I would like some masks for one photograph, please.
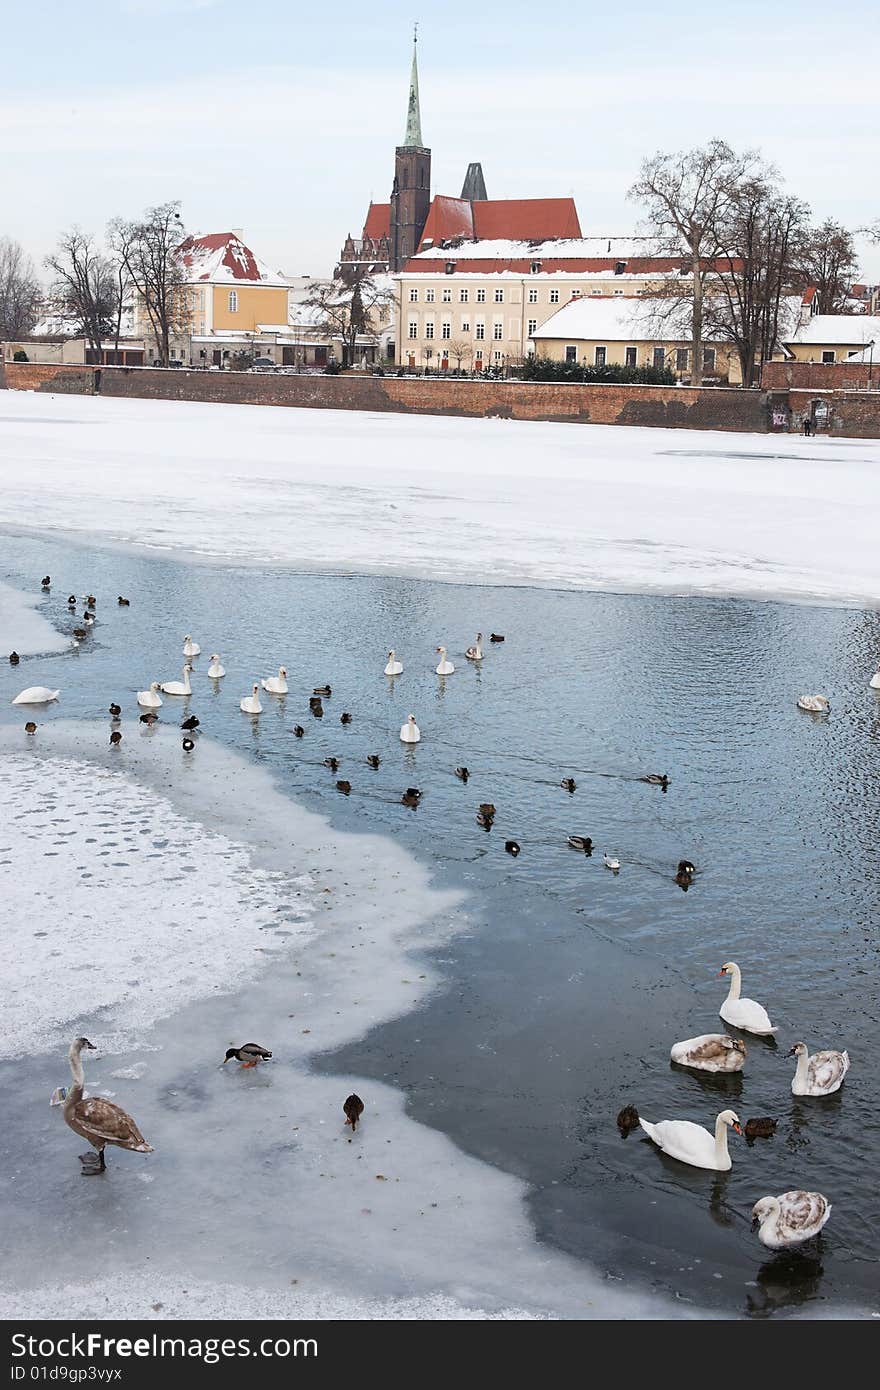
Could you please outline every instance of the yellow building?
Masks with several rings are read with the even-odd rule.
[[[874,361],[880,361],[880,317],[863,314],[815,314],[803,318],[794,332],[782,335],[781,340],[786,360],[831,364],[848,361],[858,356],[859,360],[869,361],[872,343]]]

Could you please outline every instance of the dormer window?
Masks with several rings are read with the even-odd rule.
[[[617,261],[615,267],[614,274],[617,276],[621,275],[625,273],[626,265],[626,261]]]
[[[530,267],[530,274],[537,274],[541,272],[542,268],[542,261],[532,261]]]
[[[236,290],[230,290],[228,296],[228,310],[231,314],[237,312],[238,306],[238,296]]]
[[[456,261],[447,261],[445,265],[445,272],[447,275],[451,275],[455,273],[456,269]]]

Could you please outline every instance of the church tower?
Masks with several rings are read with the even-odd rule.
[[[430,208],[430,186],[431,152],[422,143],[417,62],[417,33],[414,42],[405,138],[404,143],[396,148],[394,181],[390,201],[390,269],[396,273],[417,250]]]

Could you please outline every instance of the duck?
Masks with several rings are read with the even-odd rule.
[[[623,1135],[627,1134],[640,1125],[640,1121],[637,1109],[634,1105],[629,1104],[622,1108],[617,1117],[616,1123],[618,1128]]]
[[[421,738],[421,732],[416,722],[416,718],[414,714],[410,714],[400,730],[400,740],[405,743],[412,744],[418,743]]]
[[[567,840],[568,846],[582,852],[589,857],[592,854],[593,842],[591,837],[573,834],[568,836]]]
[[[696,867],[691,861],[683,860],[679,860],[677,867],[676,875],[692,877],[696,872]]]
[[[504,635],[499,634],[495,633],[490,633],[490,642],[495,643],[503,643],[505,639]]]
[[[488,831],[492,829],[494,822],[494,816],[478,809],[476,813],[476,821],[480,826]]]
[[[157,708],[162,706],[163,702],[159,693],[160,687],[159,683],[154,681],[150,685],[148,690],[138,692],[137,697],[137,702],[139,706],[146,708]]]
[[[170,695],[185,697],[190,696],[192,692],[190,681],[190,674],[193,669],[188,660],[183,667],[183,681],[173,681],[162,683],[160,687],[163,693]]]
[[[67,604],[69,608],[75,608],[77,601],[76,594],[70,594],[68,597]]]
[[[305,731],[303,727],[297,724],[293,726],[292,732],[296,738],[303,738]]]
[[[659,774],[653,773],[640,777],[638,780],[648,784],[661,786],[665,791],[668,786],[671,779],[665,774]]]
[[[222,1065],[234,1058],[239,1061],[245,1069],[254,1067],[261,1061],[272,1058],[272,1052],[253,1042],[248,1042],[236,1048],[228,1048]]]
[[[313,690],[313,696],[320,697],[330,698],[332,693],[331,686],[329,684],[319,687],[315,687]]]
[[[832,1205],[822,1193],[799,1190],[792,1190],[775,1196],[769,1195],[758,1200],[752,1208],[752,1225],[758,1227],[758,1237],[762,1244],[775,1251],[798,1245],[819,1234],[829,1219]]]
[[[480,803],[478,808],[480,813],[494,819],[496,812],[496,806],[492,803]]]
[[[729,1073],[741,1071],[747,1054],[744,1043],[727,1035],[717,1034],[707,1034],[698,1036],[673,1044],[670,1053],[671,1060],[679,1065],[714,1073]]]
[[[130,606],[130,600],[120,595],[118,595],[117,602],[118,606]]]
[[[220,655],[215,653],[211,655],[210,662],[207,672],[208,677],[212,679],[219,679],[225,676],[226,672],[220,661]]]
[[[870,679],[869,684],[870,688],[876,689],[880,689],[880,664],[878,664],[877,668]]]
[[[332,771],[337,771],[339,766],[339,760],[334,755],[323,759],[323,765]]]
[[[184,737],[182,741],[182,747],[183,751],[188,752],[193,751],[195,747],[194,741],[188,737]]]
[[[791,1094],[798,1096],[828,1096],[839,1090],[850,1067],[848,1051],[822,1050],[810,1056],[805,1042],[796,1042],[786,1055],[797,1057],[796,1070],[791,1083]]]
[[[117,1105],[101,1097],[83,1098],[84,1076],[81,1054],[83,1050],[97,1050],[85,1036],[73,1040],[68,1054],[73,1083],[69,1089],[60,1086],[53,1094],[50,1103],[63,1105],[64,1122],[78,1135],[86,1140],[97,1152],[97,1158],[91,1152],[80,1156],[83,1177],[104,1173],[106,1167],[104,1151],[108,1144],[139,1153],[152,1153],[154,1149],[144,1138],[133,1118]]]
[[[84,611],[82,619],[84,623],[88,626],[94,625],[95,619],[95,613],[87,609]]]
[[[720,1016],[733,1027],[747,1031],[760,1036],[771,1036],[777,1032],[778,1028],[772,1025],[766,1010],[754,1000],[740,998],[741,984],[741,969],[735,962],[727,962],[719,972],[720,976],[729,975],[731,979],[729,994],[719,1010]]]
[[[349,795],[352,789],[351,782],[345,779],[336,780],[336,789],[344,795]]]
[[[112,702],[109,707],[109,713],[113,719],[118,719],[121,714],[121,707],[118,703]]]
[[[607,852],[603,852],[603,860],[605,867],[615,873],[619,872],[621,866],[621,862],[617,857],[609,856]]]
[[[241,711],[252,715],[259,715],[262,711],[262,707],[259,697],[259,686],[255,683],[252,688],[252,696],[243,697],[240,701],[240,707]]]
[[[286,695],[289,691],[287,680],[287,672],[285,667],[281,666],[276,677],[271,677],[261,680],[262,688],[267,692],[273,694]]]
[[[110,745],[117,748],[122,740],[122,733],[118,730],[113,730],[110,735]]]
[[[364,1109],[364,1103],[358,1095],[353,1093],[347,1097],[343,1104],[343,1111],[346,1116],[345,1125],[351,1127],[353,1132],[355,1131],[363,1113]]]
[[[467,648],[465,654],[467,659],[474,661],[480,661],[484,658],[481,644],[482,640],[482,633],[478,632],[476,638],[475,644]]]
[[[14,705],[35,704],[49,703],[57,700],[60,694],[60,690],[54,690],[41,686],[35,686],[24,689],[10,702]]]
[[[186,658],[191,658],[197,656],[202,652],[199,644],[193,641],[191,635],[187,634],[184,638],[182,653]]]
[[[436,674],[443,676],[451,675],[455,669],[454,664],[447,659],[447,649],[442,646],[437,646],[436,651],[440,656],[440,661],[436,667]]]
[[[403,665],[398,659],[395,651],[392,648],[387,654],[388,659],[384,671],[384,675],[389,676],[396,676],[402,674],[403,670]]]
[[[514,840],[507,840],[504,847],[506,852],[513,857],[517,857],[521,851],[520,845]]]
[[[406,789],[401,798],[401,804],[414,808],[420,804],[422,794],[419,788],[411,787]]]
[[[465,766],[455,767],[454,773],[456,777],[464,783],[468,782],[469,776],[469,769]]]
[[[149,711],[139,716],[139,722],[142,722],[148,725],[151,725],[158,722],[158,716],[153,712]]]
[[[84,601],[91,610],[96,606],[96,598],[93,594],[89,594],[83,597]]]
[[[36,733],[38,727],[35,721],[27,721],[24,727],[27,734],[32,735]]]
[[[639,1117],[640,1126],[652,1141],[665,1153],[679,1161],[698,1168],[719,1171],[729,1171],[733,1165],[727,1146],[727,1134],[729,1127],[741,1136],[742,1130],[738,1117],[733,1110],[725,1109],[717,1115],[714,1135],[702,1126],[686,1120],[668,1120],[653,1124]]]
[[[770,1117],[756,1117],[747,1120],[744,1127],[744,1134],[747,1140],[752,1140],[758,1137],[765,1138],[772,1137],[777,1127],[777,1119]]]
[[[312,696],[309,700],[309,707],[313,717],[322,718],[324,714],[323,705],[320,697]]]
[[[340,723],[343,725],[347,725],[352,723],[353,717],[350,712],[343,712],[340,716]]]
[[[49,588],[51,585],[51,578],[47,574],[41,581],[41,587],[45,589]]]
[[[191,731],[197,728],[200,724],[199,718],[193,714],[181,722],[180,729]]]
[[[815,713],[827,713],[830,709],[830,703],[827,697],[820,695],[801,695],[797,701],[797,705],[800,709]]]
[[[87,629],[78,627],[73,629],[73,636],[78,642],[84,639],[87,635]]]
[[[20,660],[20,656],[14,649],[9,655],[8,659],[10,664],[14,666],[19,664]]]
[[[562,778],[561,784],[560,782],[561,787],[571,793],[574,793],[576,789],[576,783],[574,779],[570,777]]]
[[[379,768],[381,759],[379,755],[375,754],[370,754],[366,756],[366,761],[369,766],[375,770]]]

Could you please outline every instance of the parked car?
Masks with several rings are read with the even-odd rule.
[[[260,372],[273,371],[277,365],[271,357],[254,357],[250,370]]]

